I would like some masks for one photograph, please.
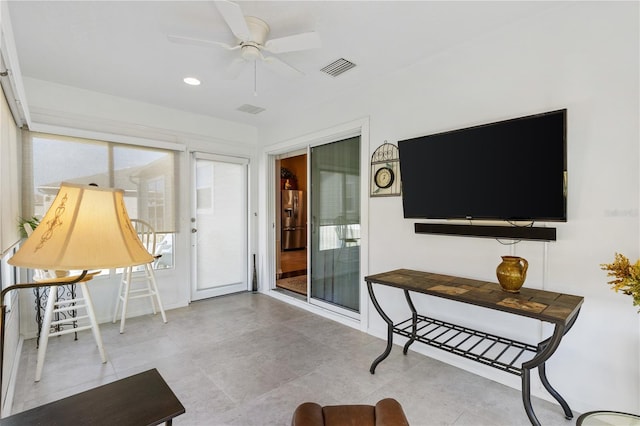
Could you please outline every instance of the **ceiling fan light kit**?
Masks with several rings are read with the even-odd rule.
[[[242,46],[241,51],[241,55],[244,60],[249,61],[253,61],[258,60],[263,58],[258,47],[251,43],[247,43]]]

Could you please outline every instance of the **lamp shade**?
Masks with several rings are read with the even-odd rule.
[[[63,182],[55,199],[38,226],[8,263],[17,266],[39,269],[72,270],[105,269],[150,263],[153,258],[140,241],[127,213],[123,196],[123,190],[73,184]]]

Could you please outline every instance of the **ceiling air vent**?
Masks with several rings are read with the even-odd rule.
[[[343,58],[337,60],[321,69],[321,71],[326,73],[334,77],[336,77],[341,74],[356,66],[357,65]]]
[[[265,108],[260,107],[248,104],[245,104],[236,109],[239,111],[251,114],[257,114],[262,112],[265,111]]]

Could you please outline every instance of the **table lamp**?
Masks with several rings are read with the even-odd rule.
[[[63,182],[56,197],[40,223],[8,263],[15,266],[39,269],[68,271],[75,270],[83,271],[77,278],[70,280],[51,281],[10,285],[1,291],[0,298],[1,307],[0,322],[0,405],[2,401],[2,376],[5,330],[5,295],[13,290],[31,288],[74,284],[84,279],[89,269],[108,269],[145,264],[153,261],[153,257],[144,247],[139,239],[127,213],[123,196],[125,191],[118,189],[109,189]]]

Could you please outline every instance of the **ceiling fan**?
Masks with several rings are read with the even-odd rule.
[[[168,38],[171,42],[204,46],[208,47],[213,46],[221,47],[231,51],[238,50],[241,54],[229,64],[226,75],[230,78],[236,78],[247,63],[261,61],[274,71],[285,76],[299,76],[304,75],[301,71],[273,55],[265,56],[263,52],[275,54],[298,51],[321,47],[320,38],[316,32],[307,32],[274,39],[268,39],[270,28],[266,22],[258,18],[244,15],[239,5],[227,0],[219,0],[214,2],[218,10],[237,40],[235,46],[223,42],[169,34]]]

